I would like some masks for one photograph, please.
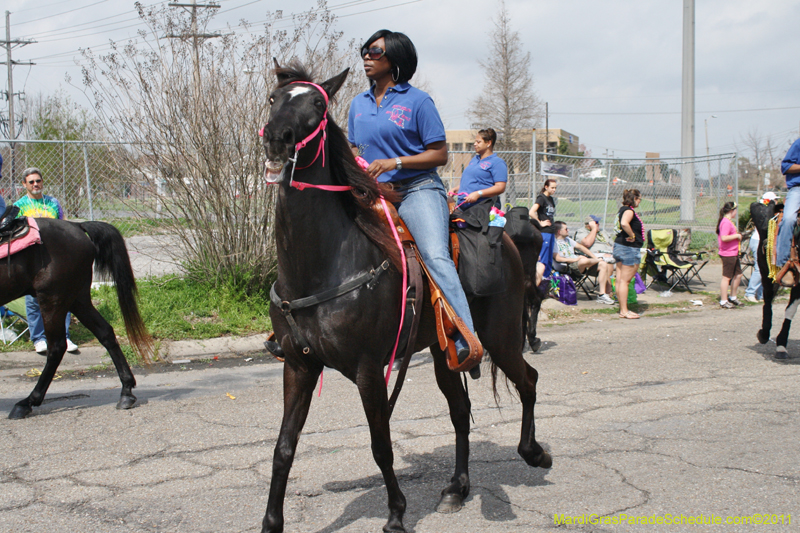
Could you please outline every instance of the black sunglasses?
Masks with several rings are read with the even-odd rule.
[[[378,60],[383,57],[387,53],[382,48],[378,47],[373,47],[369,48],[362,49],[361,53],[362,57],[365,57],[370,60]]]
[[[37,179],[35,180],[29,180],[27,183],[29,184],[42,183],[43,180],[41,179]]]

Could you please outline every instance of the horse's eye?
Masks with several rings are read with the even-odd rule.
[[[315,101],[315,105],[319,108],[324,108],[324,104],[323,102],[318,100],[319,101]]]
[[[275,98],[271,97],[269,99],[269,104],[272,105],[274,104],[274,99]]]

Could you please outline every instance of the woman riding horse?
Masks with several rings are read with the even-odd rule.
[[[317,85],[300,66],[277,69],[278,87],[270,96],[269,121],[262,130],[266,157],[266,181],[278,184],[275,224],[277,256],[277,279],[271,291],[270,315],[278,343],[284,355],[284,414],[274,453],[269,498],[261,531],[272,533],[284,531],[283,505],[289,474],[314,390],[324,367],[336,369],[357,385],[369,425],[373,456],[381,471],[388,493],[389,518],[383,530],[402,533],[406,502],[393,468],[393,454],[389,423],[391,411],[383,372],[393,353],[406,297],[403,291],[403,267],[398,249],[373,207],[389,191],[358,166],[343,131],[328,117],[328,103],[343,83],[348,71]],[[522,357],[525,330],[526,294],[535,290],[531,281],[542,238],[524,254],[528,262],[506,234],[502,241],[504,292],[471,300],[471,315],[482,342],[491,354],[491,373],[495,390],[498,367],[514,383],[522,404],[522,426],[518,452],[530,466],[548,468],[553,464],[550,456],[535,439],[534,411],[538,374]],[[450,513],[459,510],[470,491],[469,458],[470,400],[459,374],[450,370],[445,354],[439,345],[428,290],[411,301],[414,316],[419,317],[419,331],[411,352],[430,348],[437,383],[447,400],[455,430],[455,470],[440,499],[437,510]],[[420,169],[430,177],[416,186],[439,202],[437,187],[429,169]],[[398,104],[396,120],[406,120],[404,105]],[[538,312],[538,302],[531,298],[532,311]],[[379,161],[375,165],[389,166],[389,162]]]
[[[431,97],[408,83],[416,71],[417,57],[415,46],[405,34],[382,29],[367,39],[361,50],[365,73],[372,83],[370,89],[356,96],[351,103],[348,126],[348,139],[356,155],[361,156],[369,163],[367,174],[382,183],[389,182],[400,197],[397,207],[398,213],[410,230],[431,275],[469,331],[473,332],[474,328],[468,302],[449,252],[449,212],[445,188],[435,168],[446,164],[448,159],[444,126]],[[460,363],[464,361],[470,352],[466,339],[458,332],[454,340]],[[474,378],[480,376],[478,371],[472,374]]]

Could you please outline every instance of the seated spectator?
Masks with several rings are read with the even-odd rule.
[[[613,275],[614,265],[616,261],[613,257],[613,244],[614,240],[609,233],[599,228],[600,217],[594,215],[590,215],[585,218],[584,227],[578,230],[575,234],[575,240],[579,243],[586,247],[595,255],[599,257],[611,267],[608,276],[604,276],[607,282],[607,286],[604,291],[611,295],[612,291],[609,278]],[[602,283],[600,274],[604,274],[601,270],[598,273],[598,284]]]
[[[565,222],[558,221],[553,224],[556,240],[556,249],[554,253],[554,260],[567,266],[571,273],[582,274],[589,268],[596,266],[598,274],[598,293],[597,302],[610,305],[614,305],[614,301],[609,295],[609,279],[614,267],[598,257],[584,245],[569,237],[569,231]],[[586,256],[580,256],[575,253],[576,248]]]

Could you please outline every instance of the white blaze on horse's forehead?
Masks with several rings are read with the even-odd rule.
[[[297,86],[289,90],[290,98],[291,99],[302,94],[313,91],[312,90],[312,88],[307,86]]]

